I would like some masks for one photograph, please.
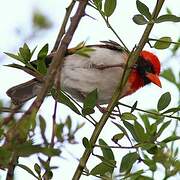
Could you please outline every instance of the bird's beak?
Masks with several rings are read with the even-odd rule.
[[[153,74],[148,72],[147,71],[146,76],[151,82],[155,84],[161,88],[162,87],[161,82],[158,75],[157,74]]]

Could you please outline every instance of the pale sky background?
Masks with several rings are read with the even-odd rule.
[[[6,52],[16,52],[19,47],[24,43],[20,37],[18,37],[14,30],[17,28],[21,29],[24,36],[27,36],[31,30],[31,15],[35,7],[36,8],[43,12],[52,20],[54,24],[51,30],[42,32],[39,37],[30,42],[27,42],[30,47],[34,48],[37,44],[40,49],[44,44],[49,43],[51,49],[55,41],[57,34],[65,13],[65,9],[70,1],[60,0],[25,0],[9,0],[3,1],[1,0],[0,13],[0,20],[1,24],[0,29],[0,83],[1,85],[0,98],[6,101],[10,99],[6,95],[6,90],[12,86],[30,79],[31,77],[23,72],[10,68],[2,66],[2,64],[8,64],[16,61],[6,57],[1,53]],[[139,26],[132,22],[132,16],[138,13],[136,7],[135,0],[118,0],[118,6],[114,14],[110,19],[112,25],[123,40],[130,49],[139,41],[145,26]],[[97,13],[97,12],[88,7],[86,12],[98,20],[94,20],[88,17],[84,17],[81,22],[70,46],[74,45],[86,39],[88,44],[98,43],[99,40],[107,40],[111,39],[117,41],[117,39],[111,31],[105,27],[105,24]],[[149,85],[130,96],[122,99],[122,102],[133,105],[136,100],[138,100],[138,107],[147,109],[156,107],[157,102],[160,96],[165,92],[170,91],[172,96],[172,101],[171,106],[176,106],[178,93],[174,86],[162,78],[162,84],[163,88],[161,89],[154,85]],[[58,158],[54,158],[51,165],[59,166],[59,169],[55,170],[53,180],[63,179],[70,180],[77,166],[78,162],[71,157],[67,152],[63,150],[62,156],[67,159]],[[162,23],[155,26],[150,36],[152,38],[159,38],[163,36],[171,36],[175,42],[180,35],[180,24]],[[85,137],[89,138],[93,130],[92,125],[86,121],[86,125],[77,134],[76,139],[81,143],[77,145],[65,145],[65,148],[72,152],[75,157],[80,158],[84,148],[81,142],[82,138]],[[180,64],[177,60],[168,58],[170,54],[168,50],[160,50],[150,49],[150,51],[154,52],[160,59],[165,69],[168,66],[172,66],[177,74],[180,70]],[[49,126],[49,130],[51,130],[51,124],[53,109],[50,104],[55,105],[51,98],[47,98],[40,110],[40,114],[44,116],[48,122]],[[70,114],[74,123],[79,122],[84,122],[85,120],[80,117],[63,105],[59,105],[59,118],[63,120]],[[111,139],[114,134],[119,131],[111,123],[107,123],[101,135],[107,143],[112,144]],[[180,16],[180,4],[179,0],[166,0],[164,7],[161,12],[161,14],[166,13],[165,8],[169,7],[173,13]],[[33,177],[21,169],[16,168],[16,179],[18,180],[26,178],[26,180],[33,180]],[[24,159],[20,158],[21,163],[33,168],[33,164],[37,162],[34,157]],[[128,151],[126,150],[119,149],[114,151],[116,158],[120,159]],[[91,159],[90,158],[87,165],[90,170],[98,162]],[[156,1],[154,0],[151,1],[143,0],[147,5],[152,10]],[[4,179],[5,172],[0,170],[0,179]],[[82,179],[85,180],[96,179],[93,177],[84,177],[83,175]],[[161,172],[156,174],[157,180],[161,176]],[[171,178],[171,180],[180,179],[180,176],[175,178]],[[126,146],[126,142],[122,141],[121,144]],[[97,118],[100,117],[100,113],[96,114]],[[38,135],[35,142],[39,142]],[[149,49],[147,45],[144,49]],[[47,134],[50,137],[49,131]],[[27,105],[28,108],[29,103]]]

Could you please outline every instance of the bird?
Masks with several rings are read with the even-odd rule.
[[[116,88],[122,77],[125,66],[128,59],[129,53],[122,47],[117,43],[113,41],[102,41],[102,45],[101,43],[93,45],[84,45],[78,49],[74,48],[68,49],[64,59],[64,62],[61,70],[60,81],[61,89],[71,95],[75,99],[80,102],[83,102],[86,96],[91,92],[97,88],[98,96],[97,102],[99,105],[108,104],[111,100],[111,98]],[[151,82],[160,87],[162,87],[161,84],[160,77],[159,79],[161,65],[158,57],[154,54],[143,49],[140,53],[136,63],[131,67],[131,71],[126,84],[123,88],[120,98],[130,95]],[[11,88],[6,92],[11,99],[14,104],[22,104],[34,97],[40,92],[43,84],[38,79],[34,78],[34,79]],[[46,57],[46,65],[50,64],[52,60],[53,55],[51,55]],[[83,47],[85,51],[83,52]]]

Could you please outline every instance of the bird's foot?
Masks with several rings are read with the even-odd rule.
[[[115,119],[115,116],[119,116],[120,114],[119,108],[118,110],[113,110],[111,113],[110,118]],[[101,106],[97,104],[96,106],[99,110],[102,114],[103,112],[103,114],[108,112],[107,108],[105,107],[101,107]],[[118,113],[117,114],[117,112],[118,112]]]

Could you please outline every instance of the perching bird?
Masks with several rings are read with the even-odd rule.
[[[114,42],[110,41],[103,44],[84,46],[87,48],[91,48],[91,49],[86,56],[75,53],[77,52],[67,54],[65,58],[61,73],[61,89],[67,92],[74,98],[82,102],[87,94],[96,89],[97,89],[98,93],[98,104],[106,104],[110,102],[112,95],[118,84],[122,76],[124,69],[126,63],[128,58],[128,53],[119,46]],[[140,88],[152,82],[161,88],[161,83],[159,79],[160,69],[160,64],[159,60],[156,55],[147,51],[142,51],[136,63],[132,68],[130,75],[121,95],[123,97],[132,94]],[[32,98],[36,96],[41,89],[42,85],[36,78],[25,83],[15,86],[11,88],[7,91],[7,95],[11,97],[13,103],[17,104],[21,104]],[[46,59],[49,61],[49,58]]]

